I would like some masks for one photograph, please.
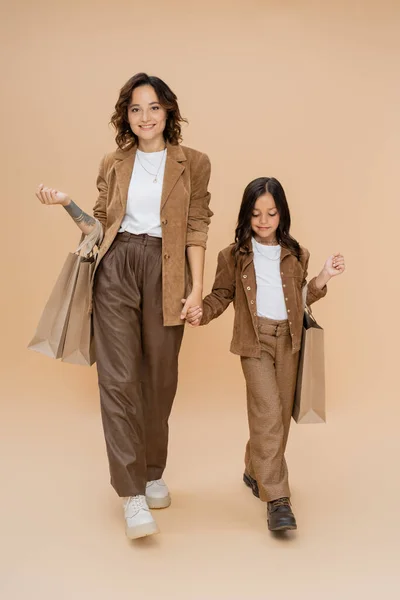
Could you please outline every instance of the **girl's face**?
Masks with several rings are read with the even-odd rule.
[[[273,196],[268,192],[267,192],[258,198],[254,206],[251,221],[251,225],[256,241],[261,242],[270,242],[276,240],[276,231],[279,225],[280,218]]]
[[[162,145],[164,141],[163,134],[166,124],[167,112],[160,104],[154,88],[149,85],[144,85],[133,89],[131,101],[128,107],[128,120],[132,131],[139,139],[139,147],[141,139],[143,142],[156,141],[158,137]]]

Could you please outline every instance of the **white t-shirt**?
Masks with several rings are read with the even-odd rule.
[[[126,212],[120,227],[119,232],[127,231],[133,234],[146,234],[156,237],[162,237],[162,233],[160,215],[160,209],[164,175],[166,158],[167,151],[147,153],[137,150],[128,192]],[[156,172],[158,181],[154,182]]]
[[[281,248],[279,245],[275,246],[264,245],[259,243],[252,237],[252,243],[254,255],[254,264],[256,276],[257,289],[256,298],[257,314],[261,317],[265,317],[276,320],[284,320],[288,318],[284,296],[282,284],[280,264]]]

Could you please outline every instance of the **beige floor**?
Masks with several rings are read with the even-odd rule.
[[[0,274],[0,600],[124,600],[132,598],[187,600],[394,600],[400,599],[399,437],[399,247],[396,226],[400,221],[398,185],[400,125],[398,71],[400,52],[400,5],[398,0],[277,1],[273,0],[131,1],[5,0],[0,21],[2,72],[0,163],[2,169]],[[180,387],[171,423],[170,459],[166,476],[173,495],[173,506],[157,515],[162,534],[135,544],[125,540],[121,505],[110,486],[98,407],[95,370],[60,364],[25,350],[67,252],[75,248],[79,238],[64,211],[42,207],[33,194],[40,181],[69,193],[89,213],[96,199],[95,181],[101,156],[115,148],[112,131],[107,125],[121,85],[139,69],[164,78],[176,93],[190,126],[184,128],[184,143],[208,153],[212,163],[211,185],[213,218],[207,254],[205,292],[211,288],[218,251],[232,241],[240,198],[246,183],[261,175],[276,176],[283,182],[291,206],[295,237],[311,251],[310,275],[317,274],[330,252],[343,251],[348,265],[345,276],[330,286],[329,297],[314,310],[325,328],[329,418],[327,426],[293,426],[287,454],[299,531],[286,539],[271,537],[266,528],[265,509],[242,484],[243,452],[247,433],[243,384],[238,359],[227,353],[232,329],[232,311],[204,330],[187,332],[182,353]]]
[[[242,378],[236,358],[231,356],[228,370],[218,379],[212,368],[214,386],[203,372],[207,361],[183,354],[182,369],[193,371],[193,385],[183,380],[172,419],[170,459],[166,476],[174,497],[171,508],[156,513],[162,534],[134,543],[125,540],[120,502],[110,489],[97,402],[95,372],[58,363],[29,352],[27,364],[8,381],[0,444],[2,493],[1,562],[0,597],[5,600],[40,599],[80,600],[140,597],[194,600],[302,598],[309,599],[398,598],[400,593],[398,569],[400,527],[398,517],[399,492],[397,463],[399,454],[398,424],[389,412],[379,415],[373,389],[360,415],[360,403],[344,396],[337,399],[326,426],[293,426],[288,452],[294,503],[299,530],[285,539],[270,536],[265,526],[265,508],[241,483],[243,447],[247,437]],[[18,389],[26,388],[25,376],[30,378],[31,393],[18,394]],[[192,343],[192,331],[186,338]]]

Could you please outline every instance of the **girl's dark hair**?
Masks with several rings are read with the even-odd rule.
[[[276,233],[276,237],[279,244],[290,251],[300,260],[300,255],[301,251],[299,243],[290,235],[291,218],[289,208],[284,190],[280,182],[276,178],[261,177],[254,180],[248,184],[244,192],[238,218],[237,226],[235,232],[235,243],[232,251],[237,261],[240,252],[249,253],[251,250],[251,241],[252,233],[251,220],[255,204],[258,198],[268,192],[273,196],[280,219],[279,225]]]
[[[129,105],[131,101],[132,93],[134,89],[140,86],[148,85],[152,86],[156,93],[161,106],[167,111],[166,125],[164,131],[164,139],[173,145],[177,145],[182,140],[181,131],[181,123],[188,121],[181,116],[176,96],[166,83],[159,78],[154,76],[150,76],[145,73],[138,73],[128,80],[122,88],[111,119],[111,123],[116,130],[117,134],[115,139],[118,147],[125,150],[129,149],[138,143],[138,138],[132,131],[130,127],[127,115]]]

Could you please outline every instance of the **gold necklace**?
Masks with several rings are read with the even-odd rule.
[[[263,253],[257,245],[257,244],[262,245],[275,247],[279,247],[279,244],[265,243],[267,244],[261,244],[256,241],[254,248],[255,253],[268,259],[268,260],[275,261],[280,260],[281,254],[280,252],[276,255],[273,257]]]
[[[140,159],[139,152],[137,152],[136,156],[137,156],[139,163],[145,171],[149,174],[154,177],[153,183],[157,183],[158,179],[158,175],[165,157],[166,149],[166,147],[165,146],[163,153],[160,164],[156,173],[151,173],[142,163]]]

